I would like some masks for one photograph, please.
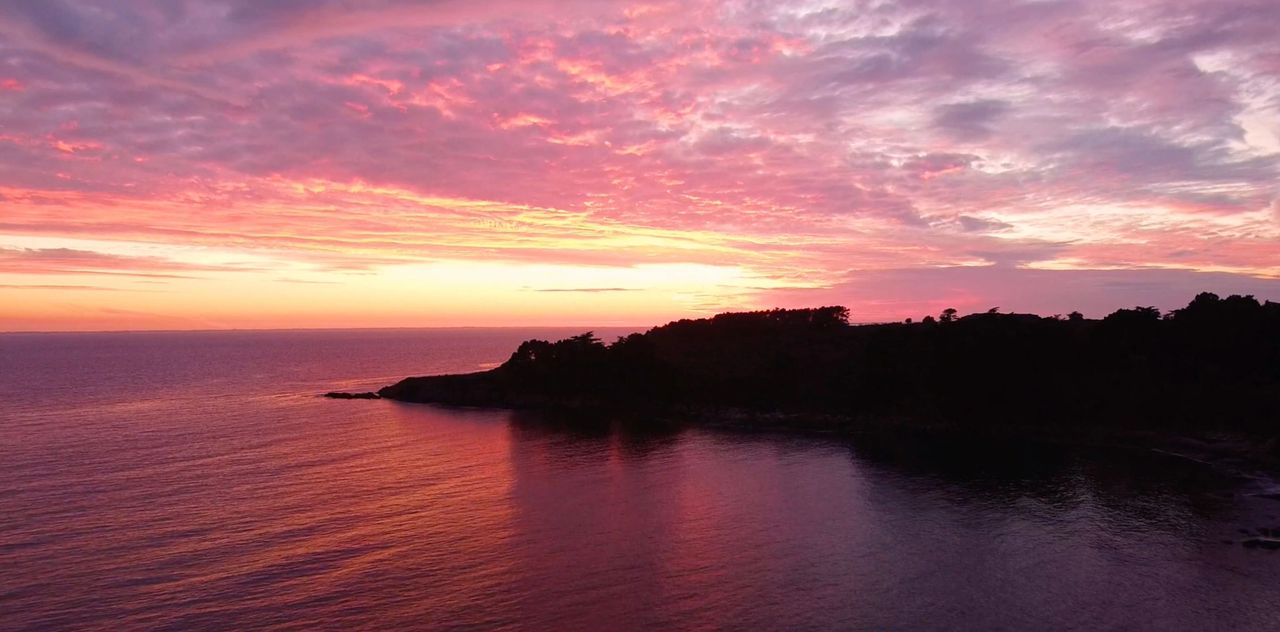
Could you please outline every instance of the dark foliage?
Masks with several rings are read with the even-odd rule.
[[[1280,417],[1280,303],[1260,303],[1251,296],[1220,297],[1203,292],[1186,307],[1163,316],[1153,306],[1120,310],[1099,321],[1073,313],[1066,318],[989,312],[960,316],[950,309],[916,323],[850,326],[845,307],[722,314],[709,319],[678,321],[605,344],[589,333],[557,342],[527,341],[501,367],[481,374],[408,379],[379,391],[383,397],[413,401],[522,407],[627,408],[632,410],[721,408],[921,419],[953,423],[1225,429],[1271,433]]]

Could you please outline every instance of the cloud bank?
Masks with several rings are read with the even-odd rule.
[[[592,266],[733,265],[768,289],[712,288],[689,309],[762,306],[786,296],[846,302],[872,320],[914,313],[915,304],[875,302],[910,281],[916,302],[965,290],[978,304],[1029,293],[1024,280],[1052,271],[1063,293],[1099,306],[1131,304],[1134,286],[1110,282],[1119,275],[1157,288],[1157,302],[1171,306],[1186,299],[1184,279],[1231,279],[1272,296],[1280,268],[1280,57],[1275,51],[1280,5],[1264,0],[1049,0],[770,2],[463,2],[459,0],[349,2],[0,2],[0,245],[10,245],[0,260],[10,275],[84,272],[23,251],[28,270],[17,269],[15,250],[23,239],[88,239],[240,251],[334,274],[443,261]],[[120,256],[92,267],[138,273],[139,262]]]

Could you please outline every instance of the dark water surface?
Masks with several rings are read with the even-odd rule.
[[[1248,496],[1261,483],[1153,453],[1052,448],[979,449],[974,446],[733,434],[699,430],[642,433],[626,428],[589,430],[508,412],[454,410],[381,401],[327,401],[316,393],[377,387],[405,375],[479,369],[503,360],[523,338],[578,331],[473,330],[0,335],[0,630],[97,629],[597,629],[1280,630],[1280,554],[1223,543],[1243,527],[1280,526],[1280,503]]]

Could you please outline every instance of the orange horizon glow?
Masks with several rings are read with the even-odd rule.
[[[1280,16],[1241,1],[1025,3],[993,0],[985,10],[937,1],[866,8],[856,3],[622,2],[462,2],[277,5],[221,0],[167,12],[130,2],[51,9],[18,5],[0,17],[0,275],[0,331],[505,326],[646,326],[733,310],[844,304],[858,323],[935,315],[942,309],[1101,314],[1132,305],[1180,306],[1201,289],[1280,300],[1280,66],[1272,41]]]

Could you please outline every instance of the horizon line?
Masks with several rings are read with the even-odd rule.
[[[365,326],[343,327],[248,327],[172,329],[106,329],[84,330],[73,329],[59,330],[0,330],[0,335],[23,334],[94,334],[117,333],[177,333],[266,332],[327,331],[456,330],[509,329],[552,329],[584,327],[588,330],[599,329],[617,329],[652,328],[658,325],[530,325],[454,325],[456,326],[442,325],[438,326]]]

